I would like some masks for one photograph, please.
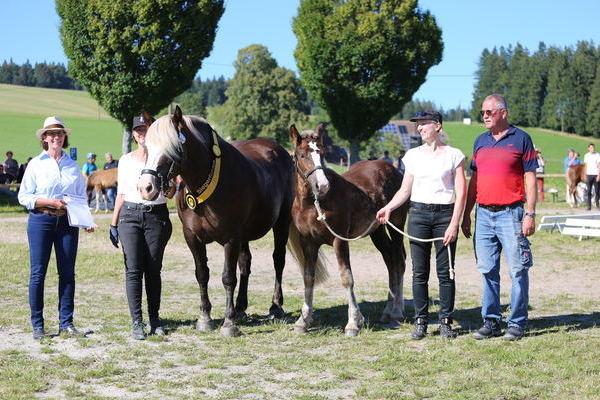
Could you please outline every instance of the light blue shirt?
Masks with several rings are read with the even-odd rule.
[[[62,157],[58,162],[44,151],[41,154],[31,160],[28,164],[19,190],[18,197],[19,203],[31,210],[35,208],[35,202],[38,198],[51,199],[63,199],[64,194],[79,196],[86,196],[86,181],[81,173],[78,165],[64,151]]]

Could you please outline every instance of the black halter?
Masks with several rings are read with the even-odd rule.
[[[302,171],[299,167],[295,155],[293,155],[293,161],[297,171],[304,179],[306,181],[308,181],[308,178],[319,169],[324,170],[324,166],[316,166],[306,173],[302,172]]]

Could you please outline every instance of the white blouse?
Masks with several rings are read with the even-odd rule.
[[[166,200],[162,193],[153,201],[143,200],[137,188],[138,181],[141,175],[141,171],[144,169],[145,163],[138,160],[132,156],[132,152],[120,157],[118,169],[118,183],[117,194],[124,194],[124,201],[143,204],[162,204],[166,203]]]
[[[458,149],[446,145],[442,152],[436,153],[425,151],[420,147],[410,149],[402,159],[405,165],[406,171],[410,173],[414,176],[410,200],[416,202],[431,204],[451,204],[455,202],[454,184],[455,180],[456,169],[465,158],[464,154]]]

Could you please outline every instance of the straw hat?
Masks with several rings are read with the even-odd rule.
[[[59,117],[55,116],[51,116],[46,118],[43,125],[43,128],[36,131],[37,137],[41,140],[43,134],[47,131],[60,130],[64,130],[68,136],[71,134],[72,130],[65,127],[63,120]],[[60,125],[60,127],[56,127],[56,125]]]

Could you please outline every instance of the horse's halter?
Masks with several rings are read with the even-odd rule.
[[[168,182],[175,178],[175,174],[173,173],[176,162],[172,161],[168,171],[165,177],[163,179],[163,175],[158,173],[156,170],[143,168],[140,175],[148,174],[154,176],[159,180],[159,184],[160,190],[163,196],[167,196],[170,189],[170,185],[168,185]],[[167,184],[164,184],[166,180]]]
[[[314,198],[317,199],[319,196],[319,194],[315,187],[310,183],[309,178],[310,176],[319,170],[325,171],[325,167],[321,164],[322,165],[317,165],[304,174],[299,165],[295,153],[293,157],[294,164],[299,175],[304,179],[305,185],[309,187]],[[316,142],[308,142],[308,146],[317,154],[320,154],[321,152]]]

